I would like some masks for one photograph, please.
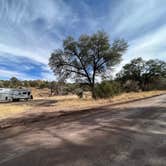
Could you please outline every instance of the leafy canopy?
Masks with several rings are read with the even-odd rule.
[[[164,78],[165,80],[166,76],[166,62],[157,59],[155,60],[151,59],[147,61],[144,60],[140,57],[132,60],[131,61],[131,62],[123,66],[122,70],[117,74],[117,79],[121,80],[123,82],[130,80],[137,81],[139,84],[143,89],[149,84],[153,82],[157,79]]]
[[[81,35],[79,39],[75,40],[71,37],[66,38],[63,43],[63,47],[64,48],[55,50],[51,55],[49,61],[49,65],[59,80],[65,80],[68,78],[76,80],[76,81],[88,83],[92,88],[94,87],[96,76],[104,76],[109,69],[111,75],[111,71],[112,67],[119,63],[120,63],[122,55],[126,50],[127,48],[127,43],[123,40],[116,40],[114,41],[110,44],[108,35],[104,32],[98,31],[97,33],[90,35]]]

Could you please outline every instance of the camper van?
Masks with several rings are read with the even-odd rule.
[[[29,99],[33,99],[33,97],[31,93],[31,90],[27,89],[20,89],[4,88],[0,88],[0,101],[15,101],[24,100],[28,101]]]

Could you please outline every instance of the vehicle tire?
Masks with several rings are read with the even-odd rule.
[[[9,100],[12,102],[15,100],[12,98]]]
[[[14,102],[18,102],[20,100],[18,99],[13,99]]]
[[[6,95],[5,100],[6,101],[8,101],[8,97]]]
[[[30,99],[33,100],[33,95],[32,96],[31,94]]]

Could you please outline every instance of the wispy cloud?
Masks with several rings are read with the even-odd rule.
[[[0,69],[0,73],[1,75],[0,79],[7,79],[12,77],[16,77],[21,80],[26,80],[24,79],[31,80],[40,79],[38,77],[30,76],[24,73],[14,71],[8,70]]]
[[[1,0],[0,4],[0,78],[9,78],[12,76],[17,75],[20,79],[23,75],[26,78],[38,78],[51,80],[55,78],[47,66],[50,54],[53,50],[62,46],[62,42],[65,37],[69,35],[72,35],[77,38],[81,33],[92,33],[98,30],[104,30],[109,34],[111,39],[120,38],[124,38],[128,41],[130,46],[127,53],[123,57],[124,60],[122,64],[127,62],[134,57],[141,56],[146,59],[153,58],[158,58],[166,60],[165,51],[166,25],[165,18],[166,12],[165,8],[166,4],[165,0],[141,0],[120,0],[116,1],[104,0],[103,1],[97,0],[95,2],[86,0],[80,1],[72,0],[70,1],[60,0]],[[18,67],[18,63],[21,67],[21,71]],[[11,58],[4,58],[6,56]]]
[[[160,24],[165,23],[162,18],[164,18],[166,13],[165,6],[166,2],[163,0],[155,1],[157,0],[147,0],[146,2],[143,0],[137,0],[133,1],[129,0],[125,0],[120,4],[120,8],[117,8],[116,12],[112,14],[115,15],[121,15],[118,20],[113,21],[116,25],[116,27],[113,32],[115,36],[123,33],[128,35],[133,35],[133,33],[138,32],[138,34],[138,35],[142,35],[139,32],[144,32],[147,28],[148,32],[152,28],[156,26],[160,26]],[[143,36],[145,34],[143,33],[142,33]],[[134,34],[135,37],[137,34]]]
[[[64,23],[65,19],[70,15],[70,9],[61,1],[56,1],[50,0],[46,1],[40,0],[21,0],[23,1],[16,0],[12,1],[8,0],[2,0],[0,3],[0,18],[1,22],[0,31],[1,34],[0,39],[0,47],[1,51],[8,52],[8,51],[20,55],[26,54],[26,56],[30,56],[32,58],[39,59],[40,62],[44,57],[45,59],[49,51],[50,51],[58,45],[59,45],[59,41],[62,36],[59,31],[56,26]],[[54,39],[48,33],[54,33]],[[51,29],[56,28],[53,30]]]
[[[17,66],[17,60],[23,57],[27,58],[37,64],[40,65],[42,64],[46,66],[48,63],[48,58],[50,54],[53,49],[60,47],[61,43],[59,42],[64,38],[63,34],[57,27],[64,24],[68,20],[72,13],[70,7],[60,0],[55,1],[53,0],[42,1],[44,0],[21,0],[23,1],[16,0],[12,1],[8,0],[1,0],[0,3],[0,57],[3,57],[9,55],[14,60],[11,62]],[[8,66],[8,72],[7,70],[0,71],[0,77],[4,77],[4,74],[9,77],[16,75],[20,77],[21,76],[20,71],[18,73],[17,67],[14,68],[15,72],[11,71],[11,74],[9,71],[13,70],[8,62],[8,59],[0,58],[0,62],[0,64],[4,63]],[[26,73],[24,69],[30,68],[30,66],[27,66],[25,60],[24,62],[22,58],[22,71]],[[43,70],[39,71],[39,75],[41,75],[41,79],[43,79],[42,75],[46,74],[44,73],[42,74]],[[35,74],[31,72],[32,76]],[[37,67],[40,69],[40,67],[36,66]],[[2,68],[1,64],[0,68]]]
[[[139,56],[141,56],[149,59],[150,58],[154,58],[152,59],[159,58],[165,60],[166,60],[165,50],[166,46],[165,40],[166,36],[166,25],[164,25],[156,30],[152,31],[148,34],[131,42],[131,45],[127,55],[130,57],[134,55]]]

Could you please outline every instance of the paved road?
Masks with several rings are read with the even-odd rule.
[[[64,116],[57,119],[52,118],[48,120],[27,124],[24,126],[20,126],[14,127],[0,131],[0,166],[81,166],[149,166],[166,166],[166,95],[156,97],[119,106],[98,108],[97,111],[83,112],[76,114]]]

